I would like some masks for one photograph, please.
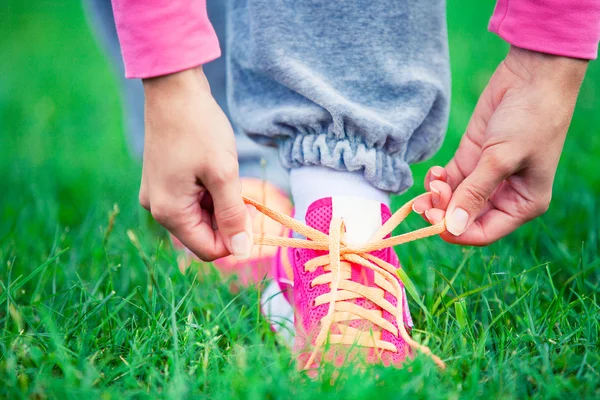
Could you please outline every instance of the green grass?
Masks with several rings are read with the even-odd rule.
[[[0,224],[0,398],[187,398],[205,396],[216,398],[347,398],[562,398],[600,398],[600,301],[597,294],[600,282],[600,173],[597,166],[600,152],[600,63],[592,63],[585,81],[556,180],[552,206],[546,215],[492,246],[482,249],[451,246],[436,238],[405,245],[397,249],[430,317],[411,300],[417,338],[443,357],[449,366],[443,373],[421,355],[403,369],[371,368],[357,373],[348,368],[335,375],[327,367],[315,382],[294,370],[289,349],[279,345],[258,311],[258,292],[254,287],[233,296],[214,271],[199,279],[194,270],[184,276],[177,271],[175,255],[163,233],[137,205],[136,194],[140,165],[129,156],[123,132],[117,81],[86,26],[81,7],[75,2],[9,0],[0,4],[0,55]],[[453,105],[447,140],[435,159],[414,168],[416,182],[421,182],[428,165],[447,162],[455,148],[481,90],[508,47],[485,29],[493,3],[448,1],[453,80]],[[418,183],[407,196],[397,199],[397,205],[423,189]],[[423,225],[417,218],[411,218],[406,229]]]

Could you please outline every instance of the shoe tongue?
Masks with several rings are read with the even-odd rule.
[[[384,222],[383,218],[388,219],[390,212],[387,206],[375,201],[358,197],[342,196],[336,196],[328,198],[324,198],[316,201],[309,206],[306,215],[306,224],[324,233],[328,233],[330,224],[333,217],[340,217],[344,222],[346,230],[345,237],[346,243],[350,246],[355,247],[366,244],[369,241]]]

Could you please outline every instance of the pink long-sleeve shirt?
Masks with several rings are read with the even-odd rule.
[[[218,39],[206,13],[206,0],[112,0],[117,28],[125,65],[126,78],[148,78],[184,70],[212,61],[221,55]],[[596,59],[600,34],[600,0],[498,0],[488,28],[513,45],[530,50],[575,58]]]

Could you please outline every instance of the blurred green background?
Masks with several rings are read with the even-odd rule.
[[[149,357],[154,369],[173,361],[173,354],[161,354],[162,344],[145,355],[131,350],[135,339],[117,339],[120,331],[146,300],[160,309],[149,280],[172,284],[162,306],[169,309],[171,298],[187,297],[193,278],[178,276],[174,255],[162,232],[136,203],[141,163],[130,154],[124,129],[119,81],[101,47],[89,29],[82,4],[76,1],[28,0],[3,0],[0,4],[0,278],[0,321],[3,331],[0,361],[1,395],[53,393],[81,394],[76,387],[117,397],[138,384],[140,393],[169,393],[189,393],[175,390],[186,385],[163,374],[159,385],[147,375],[129,381],[119,357]],[[504,291],[482,298],[480,292],[469,314],[485,325],[485,312],[478,308],[489,299],[491,309],[508,311],[501,305],[527,293],[531,319],[550,337],[562,314],[572,333],[559,348],[546,349],[548,341],[538,342],[526,320],[527,310],[517,309],[508,335],[534,335],[529,353],[518,353],[507,344],[506,353],[485,352],[480,361],[471,365],[472,352],[460,347],[467,356],[450,375],[432,380],[431,369],[423,373],[424,382],[439,382],[440,395],[480,394],[485,381],[497,397],[534,395],[541,387],[556,395],[566,389],[592,396],[599,395],[598,326],[584,318],[598,319],[600,197],[600,62],[592,62],[583,86],[556,179],[553,202],[547,214],[498,243],[483,250],[444,245],[440,240],[402,247],[399,252],[411,277],[424,294],[426,306],[431,306],[446,281],[441,276],[450,277],[462,262],[469,261],[446,298],[470,292],[505,276],[514,278]],[[453,83],[451,116],[446,141],[435,158],[414,167],[416,185],[410,196],[423,190],[421,182],[428,166],[447,163],[456,148],[480,92],[509,47],[486,29],[494,2],[448,0],[448,15]],[[218,302],[234,301],[224,285],[212,284],[219,289],[206,298],[191,300],[202,317],[209,301],[218,314]],[[251,291],[234,298],[253,315],[242,327],[248,328],[255,315],[256,301]],[[265,381],[259,399],[275,387],[292,392],[294,379],[286,383]],[[94,370],[89,359],[99,349],[118,344],[99,358],[112,356]],[[197,382],[189,385],[203,393],[232,389],[222,379],[210,389]],[[238,375],[219,363],[216,371],[229,379],[246,380],[253,372]],[[109,228],[109,216],[117,203],[120,210],[113,228]],[[8,287],[34,271],[38,271],[14,291]],[[560,304],[561,315],[550,321],[547,311]],[[516,279],[522,271],[543,263],[545,267]],[[222,348],[222,360],[229,359],[229,345]],[[140,244],[127,237],[128,230],[137,234]],[[473,367],[478,372],[472,384],[467,383]],[[435,333],[439,336],[456,338],[443,329]],[[19,336],[21,330],[32,332],[29,339]],[[137,300],[131,296],[141,289],[145,294]],[[440,344],[450,360],[452,351]],[[207,293],[201,282],[195,291]],[[35,354],[34,346],[50,358]],[[417,320],[425,319],[415,306]],[[521,378],[520,372],[537,371]],[[98,302],[107,310],[92,308]],[[416,218],[408,226],[421,225]],[[118,298],[128,302],[112,304]]]

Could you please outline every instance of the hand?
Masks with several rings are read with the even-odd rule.
[[[494,73],[479,100],[455,155],[445,168],[432,167],[426,176],[425,188],[432,193],[419,199],[414,206],[416,211],[422,213],[429,222],[436,223],[446,216],[447,232],[441,236],[448,242],[466,245],[487,245],[503,237],[546,211],[551,199],[553,181],[577,97],[587,67],[588,61],[554,56],[513,47]]]
[[[234,134],[229,122],[211,95],[209,85],[200,66],[189,70],[165,76],[144,80],[146,126],[143,171],[139,198],[142,206],[151,212],[153,217],[202,260],[209,261],[231,254],[239,258],[248,258],[252,247],[252,224],[250,214],[242,199]]]

